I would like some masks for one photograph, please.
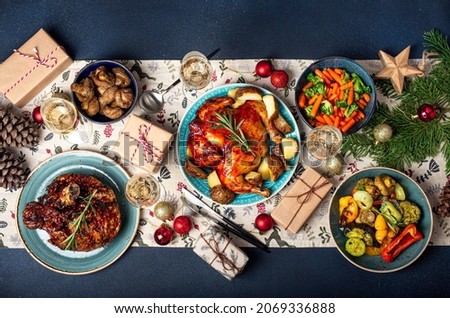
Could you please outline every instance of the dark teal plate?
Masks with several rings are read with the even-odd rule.
[[[229,84],[214,88],[206,93],[194,102],[192,106],[187,111],[182,119],[178,130],[177,139],[177,151],[181,169],[184,176],[191,186],[205,197],[211,200],[209,192],[209,187],[206,179],[199,179],[191,176],[184,171],[184,163],[187,157],[186,153],[190,122],[195,119],[197,110],[210,98],[221,97],[227,96],[227,92],[231,89],[238,87],[256,87],[262,91],[264,95],[273,94],[267,90],[260,87],[248,84]],[[291,168],[285,171],[274,183],[267,179],[263,184],[263,188],[268,188],[272,196],[279,192],[289,181],[293,175],[299,159],[299,152],[295,157],[286,163]],[[293,132],[286,135],[286,137],[290,137],[296,140],[301,145],[300,135],[296,121],[288,107],[276,96],[274,96],[278,104],[279,112],[294,130]],[[256,194],[248,193],[246,194],[237,194],[235,199],[228,206],[247,206],[257,204],[268,199]]]
[[[92,273],[107,267],[117,260],[127,249],[132,243],[138,228],[139,220],[139,209],[131,205],[126,199],[123,192],[129,176],[123,168],[111,159],[100,154],[88,151],[70,151],[53,156],[40,164],[30,175],[26,184],[22,189],[19,195],[17,209],[17,224],[19,233],[25,247],[31,256],[44,266],[52,270],[62,273],[76,275]],[[22,213],[27,203],[35,201],[41,196],[45,194],[47,186],[58,176],[67,173],[76,173],[94,176],[112,189],[116,195],[121,213],[122,225],[118,234],[110,243],[103,247],[89,252],[64,251],[46,241],[49,235],[44,230],[31,230],[25,227],[23,223]]]
[[[406,175],[394,169],[377,167],[362,170],[354,174],[345,180],[337,189],[332,198],[329,208],[329,219],[331,232],[338,249],[343,256],[351,263],[360,268],[371,272],[386,273],[397,271],[402,269],[412,264],[425,250],[430,240],[433,230],[433,220],[431,207],[428,199],[426,195],[416,182]],[[350,194],[352,189],[358,180],[362,178],[374,178],[382,173],[390,176],[404,188],[407,200],[413,202],[419,206],[422,212],[422,216],[417,226],[419,231],[424,235],[423,239],[413,244],[400,254],[393,262],[387,263],[379,256],[372,256],[364,255],[361,257],[354,257],[348,254],[345,250],[345,245],[346,239],[339,227],[339,214],[338,210],[339,204],[339,198]]]

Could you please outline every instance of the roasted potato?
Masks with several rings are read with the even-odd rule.
[[[208,174],[199,167],[194,165],[190,160],[185,160],[185,164],[184,167],[186,172],[190,175],[196,178],[202,179],[206,179],[208,176]]]
[[[263,180],[262,176],[259,172],[253,171],[250,172],[244,176],[244,177],[246,181],[253,185],[257,185],[257,186],[261,185],[261,184]]]
[[[281,145],[283,156],[285,160],[289,160],[295,157],[299,150],[299,146],[297,141],[295,139],[287,137],[288,138],[282,138]]]
[[[272,95],[264,95],[262,98],[263,101],[266,107],[268,118],[269,120],[273,120],[278,117],[278,106],[276,102],[275,97]]]
[[[285,170],[285,166],[282,159],[277,156],[273,155],[267,156],[268,168],[269,166],[270,180],[273,182],[277,180],[283,173]]]
[[[279,131],[285,135],[289,133],[293,132],[293,129],[281,115],[278,115],[273,121],[273,122],[275,126]]]
[[[235,99],[238,100],[257,100],[261,101],[263,97],[261,92],[258,88],[254,87],[242,87],[244,88],[239,88],[235,93]]]
[[[207,177],[207,181],[210,188],[212,188],[218,185],[221,185],[221,183],[216,171],[212,171]]]
[[[236,195],[233,191],[220,184],[215,186],[210,189],[210,196],[212,200],[221,204],[227,204],[233,201]]]
[[[263,180],[266,180],[270,178],[270,173],[268,163],[268,161],[266,157],[265,156],[262,160],[260,165],[259,166],[257,171],[261,176]]]

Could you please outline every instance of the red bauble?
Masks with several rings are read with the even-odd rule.
[[[154,234],[154,238],[155,242],[159,245],[167,245],[172,240],[173,234],[172,230],[166,225],[163,224],[156,230]]]
[[[289,81],[289,77],[287,73],[283,70],[277,70],[273,72],[270,78],[271,82],[272,85],[277,88],[283,88],[287,86]]]
[[[255,228],[256,228],[260,231],[265,232],[273,228],[273,222],[274,224],[272,217],[268,214],[264,213],[262,213],[258,215],[255,220]]]
[[[273,69],[272,63],[268,60],[262,60],[257,63],[255,68],[255,72],[257,76],[264,78],[271,76]]]
[[[436,118],[439,112],[439,109],[432,105],[428,104],[424,104],[420,106],[417,111],[417,115],[419,118],[421,120],[425,122],[429,122]]]
[[[35,122],[39,124],[44,124],[43,118],[42,117],[40,109],[40,106],[38,106],[34,108],[32,112],[32,117]]]
[[[191,229],[192,227],[192,223],[190,218],[188,217],[190,216],[182,215],[175,218],[173,224],[173,228],[176,233],[183,235],[187,235]]]

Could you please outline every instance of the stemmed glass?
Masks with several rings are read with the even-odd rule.
[[[322,165],[330,161],[334,160],[342,145],[342,132],[337,128],[330,125],[325,125],[323,126],[317,127],[311,130],[307,135],[303,153],[302,162],[308,166],[317,167]]]
[[[75,105],[70,101],[64,98],[56,97],[52,97],[45,100],[41,105],[41,112],[44,123],[47,128],[53,132],[62,135],[64,139],[74,144],[83,143],[88,143],[92,132],[92,123],[86,120],[78,111]]]
[[[212,66],[210,62],[206,56],[200,52],[196,51],[189,51],[183,58],[181,62],[180,71],[180,78],[183,84],[183,91],[186,97],[189,101],[193,101],[200,95],[205,92],[210,88],[211,84],[213,70]]]
[[[165,196],[165,190],[152,175],[145,173],[139,173],[132,176],[128,181],[126,185],[125,194],[128,201],[132,204],[138,207],[150,207],[156,203]]]

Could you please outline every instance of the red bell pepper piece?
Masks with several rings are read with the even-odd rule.
[[[383,249],[381,253],[381,257],[387,262],[391,262],[395,260],[398,255],[407,248],[414,243],[422,239],[423,239],[423,234],[418,231],[415,224],[408,224],[403,230],[400,234]]]

